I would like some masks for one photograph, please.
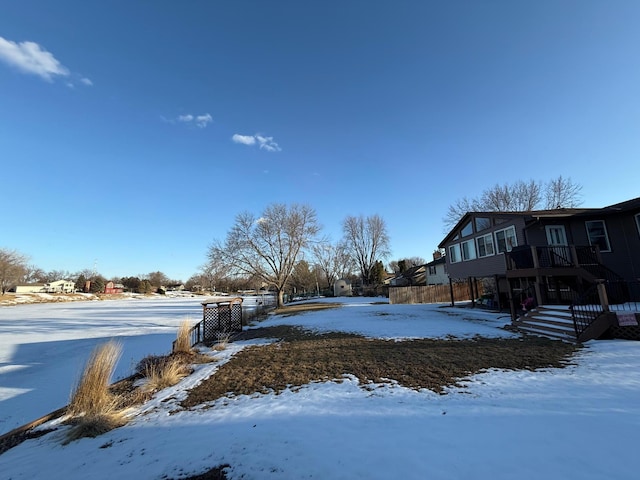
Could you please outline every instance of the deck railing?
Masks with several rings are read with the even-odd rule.
[[[588,289],[578,298],[573,302],[570,308],[572,313],[576,334],[578,337],[601,315],[607,312],[616,311],[640,312],[640,281],[633,282],[619,281],[611,281],[603,280]]]
[[[505,253],[507,270],[513,270],[529,268],[551,268],[574,267],[580,267],[588,265],[600,265],[598,247],[590,246],[523,246],[515,247],[509,252]]]

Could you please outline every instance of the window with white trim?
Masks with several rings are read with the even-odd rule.
[[[462,260],[465,261],[472,260],[476,258],[476,254],[475,243],[473,239],[469,240],[461,243]]]
[[[488,256],[494,255],[495,251],[494,250],[494,246],[493,237],[491,233],[486,235],[482,236],[476,238],[477,248],[477,253],[480,258]]]
[[[638,231],[639,236],[640,234],[640,213],[635,215],[635,220]]]
[[[603,220],[594,220],[590,221],[586,221],[585,223],[590,246],[599,246],[600,252],[610,252],[611,248],[605,223]]]
[[[497,253],[502,253],[511,251],[513,247],[517,246],[517,241],[516,234],[514,225],[502,230],[495,231],[496,249]]]
[[[454,244],[449,247],[449,255],[450,263],[456,263],[461,261],[460,244]]]

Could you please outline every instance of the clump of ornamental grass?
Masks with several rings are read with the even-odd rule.
[[[121,407],[122,402],[118,395],[114,395],[109,388],[109,382],[122,351],[122,345],[112,340],[95,348],[86,364],[82,375],[72,394],[71,400],[66,411],[69,418],[66,422],[73,425],[67,436],[66,443],[84,437],[94,437],[126,424],[124,413]]]
[[[144,392],[152,393],[177,384],[183,378],[191,373],[190,367],[178,356],[169,355],[171,356],[158,356],[146,357],[140,364],[138,368],[139,372],[145,377],[145,382],[142,388]]]
[[[178,329],[177,337],[174,343],[173,350],[174,354],[176,352],[191,353],[192,349],[191,342],[191,328],[189,319],[184,319],[181,323]]]
[[[218,351],[222,351],[226,349],[231,338],[231,335],[228,333],[221,332],[217,334],[217,338],[216,342],[213,346],[212,349]]]

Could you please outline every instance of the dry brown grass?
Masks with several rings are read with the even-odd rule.
[[[212,349],[218,351],[222,351],[226,349],[229,343],[231,338],[231,334],[229,333],[220,333],[217,335],[217,339],[215,343],[212,347]]]
[[[69,417],[68,421],[73,427],[68,433],[66,441],[68,442],[82,437],[99,435],[126,423],[121,407],[122,402],[118,395],[113,394],[109,388],[109,382],[122,351],[122,347],[118,342],[110,341],[96,347],[93,351],[85,366],[83,373],[74,391],[66,412]]]
[[[308,384],[312,382],[334,380],[341,381],[345,375],[355,375],[364,386],[393,380],[406,387],[418,389],[425,388],[444,394],[446,387],[456,385],[462,378],[491,368],[532,370],[549,367],[563,368],[578,347],[563,342],[533,337],[509,339],[486,338],[437,340],[425,339],[398,341],[371,339],[342,333],[316,334],[293,327],[260,328],[260,335],[287,339],[273,344],[247,348],[237,354],[227,363],[221,366],[215,374],[190,391],[182,405],[187,408],[229,395],[280,392],[284,389]],[[242,334],[250,335],[250,330]]]
[[[294,304],[288,304],[276,309],[274,313],[279,315],[283,315],[287,316],[312,311],[316,311],[330,309],[340,307],[343,305],[339,303],[331,303],[311,302],[308,303]]]
[[[148,363],[145,368],[144,375],[146,379],[143,390],[147,392],[155,392],[177,384],[183,378],[191,373],[190,367],[178,358],[169,356],[170,357],[163,357],[162,361]]]
[[[184,319],[181,323],[178,329],[176,341],[174,342],[173,351],[176,352],[190,353],[192,351],[190,330],[191,330],[190,319]]]
[[[122,345],[114,341],[110,341],[95,348],[86,364],[82,375],[73,393],[67,410],[68,414],[74,416],[96,414],[110,409],[116,400],[109,390],[110,379],[121,354]]]

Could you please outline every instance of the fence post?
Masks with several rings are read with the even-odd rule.
[[[597,289],[600,303],[604,312],[608,312],[610,311],[609,307],[609,303],[605,285],[603,279],[597,279]]]

